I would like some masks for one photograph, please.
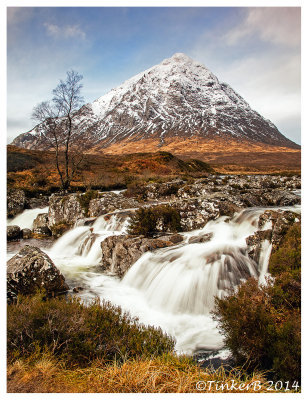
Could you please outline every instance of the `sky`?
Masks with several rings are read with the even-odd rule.
[[[250,106],[266,118],[271,120],[284,135],[297,143],[301,143],[301,11],[298,7],[99,7],[7,7],[7,143],[11,142],[16,136],[33,128],[34,122],[31,118],[32,110],[38,103],[52,98],[52,91],[61,79],[65,79],[67,70],[74,69],[84,76],[82,93],[86,103],[95,100],[134,75],[156,64],[178,52],[182,52],[202,63],[214,73],[220,81],[226,82],[248,102]]]

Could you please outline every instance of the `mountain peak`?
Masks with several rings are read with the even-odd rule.
[[[180,52],[176,53],[173,56],[165,60],[170,60],[178,62],[194,62],[194,60],[185,54]]]
[[[230,139],[240,141],[270,144],[279,146],[294,147],[295,144],[283,136],[274,125],[251,108],[248,103],[227,84],[219,82],[218,78],[207,68],[183,53],[175,53],[173,56],[131,78],[116,88],[81,109],[76,120],[79,129],[92,136],[94,148],[107,148],[114,145],[121,147],[129,143],[135,149],[134,144],[150,140],[154,151],[157,146],[161,147],[171,141],[180,140],[184,143],[194,137],[197,141],[218,140],[226,141]],[[30,145],[39,141],[40,132],[38,127],[14,140],[13,144],[24,147],[25,142]]]

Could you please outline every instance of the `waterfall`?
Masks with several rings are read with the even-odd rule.
[[[88,268],[98,265],[101,259],[101,242],[107,237],[113,235],[119,235],[126,232],[127,227],[129,220],[127,213],[115,213],[113,214],[109,214],[98,217],[91,225],[81,226],[77,223],[75,227],[67,232],[57,240],[48,253],[60,269],[66,274],[72,276],[82,268]]]
[[[272,245],[270,241],[268,240],[264,240],[262,244],[259,263],[260,267],[259,285],[260,284],[265,283],[265,279],[267,272],[269,262],[272,249]]]
[[[12,219],[8,219],[7,221],[7,225],[9,226],[16,225],[20,227],[22,229],[29,228],[27,229],[32,229],[33,227],[33,222],[34,220],[39,214],[44,213],[48,213],[48,207],[44,207],[46,208],[42,208],[28,209],[23,211],[23,212]]]
[[[211,234],[211,239],[204,243],[187,244],[181,247],[160,250],[154,253],[146,253],[132,266],[123,279],[123,284],[133,287],[142,292],[148,303],[154,308],[167,310],[173,313],[180,313],[201,314],[208,313],[213,309],[215,296],[221,297],[226,294],[228,290],[235,287],[252,276],[258,278],[260,274],[260,267],[248,257],[245,238],[253,233],[256,229],[256,224],[260,213],[247,211],[240,214],[230,221],[226,217],[222,217],[215,221],[211,221],[201,230],[197,232],[199,237]],[[188,233],[187,238],[191,237],[193,233]]]
[[[203,229],[182,233],[184,241],[169,248],[157,249],[153,252],[147,252],[132,266],[121,280],[113,276],[104,274],[98,266],[101,259],[101,243],[107,236],[125,234],[129,220],[129,213],[125,212],[116,212],[99,217],[94,221],[79,221],[74,228],[67,232],[46,251],[64,275],[70,287],[81,286],[85,289],[78,294],[86,302],[98,296],[120,306],[143,323],[160,327],[166,332],[176,338],[176,348],[178,352],[191,353],[200,349],[210,351],[222,349],[223,342],[210,313],[213,308],[215,296],[221,297],[251,276],[255,277],[260,283],[264,282],[271,250],[271,244],[268,240],[262,241],[259,265],[248,257],[246,238],[257,231],[259,217],[266,209],[247,209],[230,218],[225,216],[208,222]],[[285,208],[300,213],[300,207]],[[270,229],[270,221],[262,229]]]
[[[224,344],[210,313],[213,308],[215,296],[221,297],[251,276],[261,279],[266,270],[271,247],[264,243],[261,250],[261,259],[258,265],[248,257],[246,239],[258,229],[258,219],[264,209],[249,209],[236,214],[233,218],[221,217],[214,221],[208,222],[204,228],[183,234],[184,242],[170,248],[158,249],[154,252],[147,252],[131,267],[122,280],[104,274],[94,268],[89,268],[89,263],[99,262],[100,256],[100,242],[107,236],[125,232],[128,218],[119,214],[99,217],[91,227],[85,226],[76,227],[59,239],[52,249],[58,256],[57,265],[70,280],[77,277],[76,284],[83,286],[85,290],[79,294],[86,302],[97,296],[120,306],[143,323],[161,327],[165,331],[176,338],[176,350],[180,352],[191,353],[199,349],[210,351],[219,350]],[[63,259],[65,253],[70,255],[67,260]]]

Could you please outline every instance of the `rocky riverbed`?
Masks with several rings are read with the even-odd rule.
[[[187,232],[202,228],[210,221],[215,220],[222,216],[230,217],[244,209],[258,207],[286,207],[300,204],[300,177],[258,175],[244,176],[224,176],[210,175],[206,178],[189,181],[178,179],[168,182],[143,184],[137,187],[120,192],[95,193],[85,201],[87,194],[53,194],[49,198],[27,199],[23,190],[8,190],[8,216],[15,216],[24,210],[40,206],[44,212],[37,210],[30,228],[20,227],[11,219],[7,228],[7,240],[12,242],[10,250],[32,242],[59,237],[74,226],[92,226],[98,217],[103,216],[107,223],[112,216],[117,215],[118,223],[132,216],[138,209],[167,204],[176,210],[180,217],[180,231]],[[107,271],[122,277],[126,272],[145,252],[177,245],[185,240],[181,233],[176,235],[172,232],[165,231],[162,225],[157,222],[155,238],[125,234],[112,236],[101,240],[101,251],[100,264],[102,271]],[[296,219],[291,211],[274,211],[269,210],[260,216],[259,229],[253,235],[246,238],[249,256],[258,264],[263,241],[267,240],[277,247],[287,225],[292,224]],[[189,243],[200,243],[212,239],[207,235],[189,237]],[[97,237],[91,232],[83,246],[91,247]],[[267,223],[267,229],[263,228]]]
[[[181,219],[181,227],[183,231],[189,231],[203,227],[207,222],[223,215],[231,216],[242,209],[249,207],[290,206],[301,203],[298,193],[301,186],[300,176],[287,177],[283,176],[253,175],[249,176],[225,176],[209,175],[208,177],[190,182],[178,179],[170,182],[160,183],[140,184],[137,189],[116,193],[109,192],[96,194],[96,198],[89,198],[88,203],[84,201],[85,194],[68,194],[64,195],[52,194],[48,200],[44,197],[37,199],[27,199],[22,190],[8,190],[8,217],[15,216],[26,208],[48,207],[48,212],[37,215],[32,228],[33,236],[57,236],[73,226],[77,221],[88,217],[93,218],[120,210],[131,210],[131,212],[141,207],[148,207],[159,204],[168,204],[173,207],[179,212]],[[29,232],[17,232],[18,228],[8,228],[8,240],[14,240],[25,236],[29,236]]]
[[[18,293],[29,293],[37,287],[46,287],[52,296],[67,290],[87,301],[97,296],[109,300],[139,318],[141,322],[158,326],[176,337],[178,351],[193,352],[197,350],[216,351],[222,347],[221,338],[209,313],[213,306],[214,296],[223,296],[226,291],[251,276],[262,282],[266,274],[270,253],[278,248],[289,227],[300,222],[300,178],[277,176],[211,176],[190,182],[178,179],[164,184],[152,183],[118,193],[53,194],[48,201],[48,208],[27,208],[8,222],[8,250],[10,260],[7,277],[10,288],[8,301],[12,301]],[[158,217],[154,233],[150,238],[144,235],[128,233],[129,221],[142,209],[151,209],[156,206],[173,208],[179,217],[178,233],[171,230]],[[8,199],[11,209],[10,216],[18,212],[12,209],[13,200]],[[21,226],[14,225],[18,217]],[[20,218],[25,213],[26,218]]]

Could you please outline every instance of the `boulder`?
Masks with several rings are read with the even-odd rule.
[[[282,240],[289,228],[293,223],[301,220],[301,215],[298,214],[291,211],[285,210],[266,210],[259,218],[258,225],[261,229],[271,224],[272,226],[271,230],[272,232],[271,239],[273,246],[274,250],[279,247]]]
[[[248,246],[248,254],[254,261],[258,263],[260,256],[261,249],[263,241],[267,239],[272,243],[272,252],[278,249],[282,240],[290,227],[296,222],[300,221],[301,216],[291,211],[273,210],[268,210],[261,214],[258,221],[258,227],[261,229],[257,231],[252,235],[246,238],[246,242]]]
[[[40,195],[40,197],[34,198],[30,198],[26,199],[26,208],[32,209],[39,208],[44,208],[48,206],[49,204],[49,196],[46,196]]]
[[[192,198],[194,199],[184,199],[170,202],[170,205],[175,208],[179,212],[181,219],[181,227],[183,231],[189,231],[197,229],[203,228],[208,221],[218,218],[220,215],[220,211],[217,205],[217,202],[204,199]]]
[[[185,183],[183,180],[178,179],[169,182],[157,183],[152,183],[145,186],[144,187],[143,199],[150,201],[153,200],[164,199],[168,198],[179,197],[180,195],[179,191]]]
[[[217,206],[219,210],[220,215],[223,216],[232,216],[237,212],[238,212],[243,208],[241,207],[240,207],[236,204],[230,201],[226,200],[218,202]]]
[[[16,298],[18,294],[33,294],[38,289],[44,288],[48,295],[54,295],[66,292],[69,288],[65,281],[64,277],[56,267],[48,255],[36,247],[30,246],[25,246],[13,257],[7,262],[7,296],[9,303]]]
[[[23,211],[25,207],[26,199],[25,193],[23,190],[15,189],[8,189],[7,192],[7,216],[8,218],[12,218]]]
[[[262,243],[266,240],[267,240],[271,241],[272,235],[272,229],[262,231],[258,231],[246,238],[246,242],[248,246],[248,254],[251,259],[257,263],[255,264],[259,264],[262,247]]]
[[[48,226],[48,213],[41,213],[43,214],[38,214],[36,218],[34,219],[33,224],[33,231],[34,235],[39,236],[50,236],[51,234],[51,232]]]
[[[49,200],[48,223],[48,227],[52,230],[53,225],[64,224],[73,225],[77,220],[85,217],[85,211],[82,207],[79,200],[79,196],[76,194],[62,195],[54,194],[50,196]]]
[[[265,198],[264,200],[263,194],[267,191],[256,189],[252,189],[245,193],[240,194],[239,198],[245,207],[254,207],[272,205],[272,203],[268,203],[268,202]]]
[[[108,237],[103,241],[101,242],[102,256],[102,260],[101,264],[104,271],[115,274],[121,278],[133,264],[147,251],[153,251],[156,249],[172,246],[179,242],[179,238],[174,235],[166,236],[174,241],[165,240],[165,236],[160,238],[147,238],[143,236],[121,235],[117,236],[112,236]]]
[[[22,228],[21,234],[23,239],[30,239],[32,237],[32,233],[31,229],[25,228],[23,230]]]
[[[171,234],[173,233],[157,237],[161,240],[168,241],[169,241],[173,243],[173,244],[177,244],[183,242],[184,239],[182,235],[177,233],[173,234]]]
[[[7,240],[10,241],[17,240],[21,238],[21,232],[20,227],[16,225],[11,225],[13,226],[7,226]]]
[[[76,286],[78,287],[74,287],[73,290],[74,293],[78,293],[84,290],[84,288],[80,286]]]
[[[122,193],[116,194],[112,192],[108,192],[102,194],[100,198],[96,199],[92,199],[89,204],[89,217],[96,217],[119,210],[135,208],[142,206],[138,201],[132,198],[125,197]]]
[[[289,191],[285,190],[276,189],[270,191],[264,192],[264,196],[266,204],[264,205],[283,206],[289,206],[297,204],[300,204],[300,197],[293,193]]]

